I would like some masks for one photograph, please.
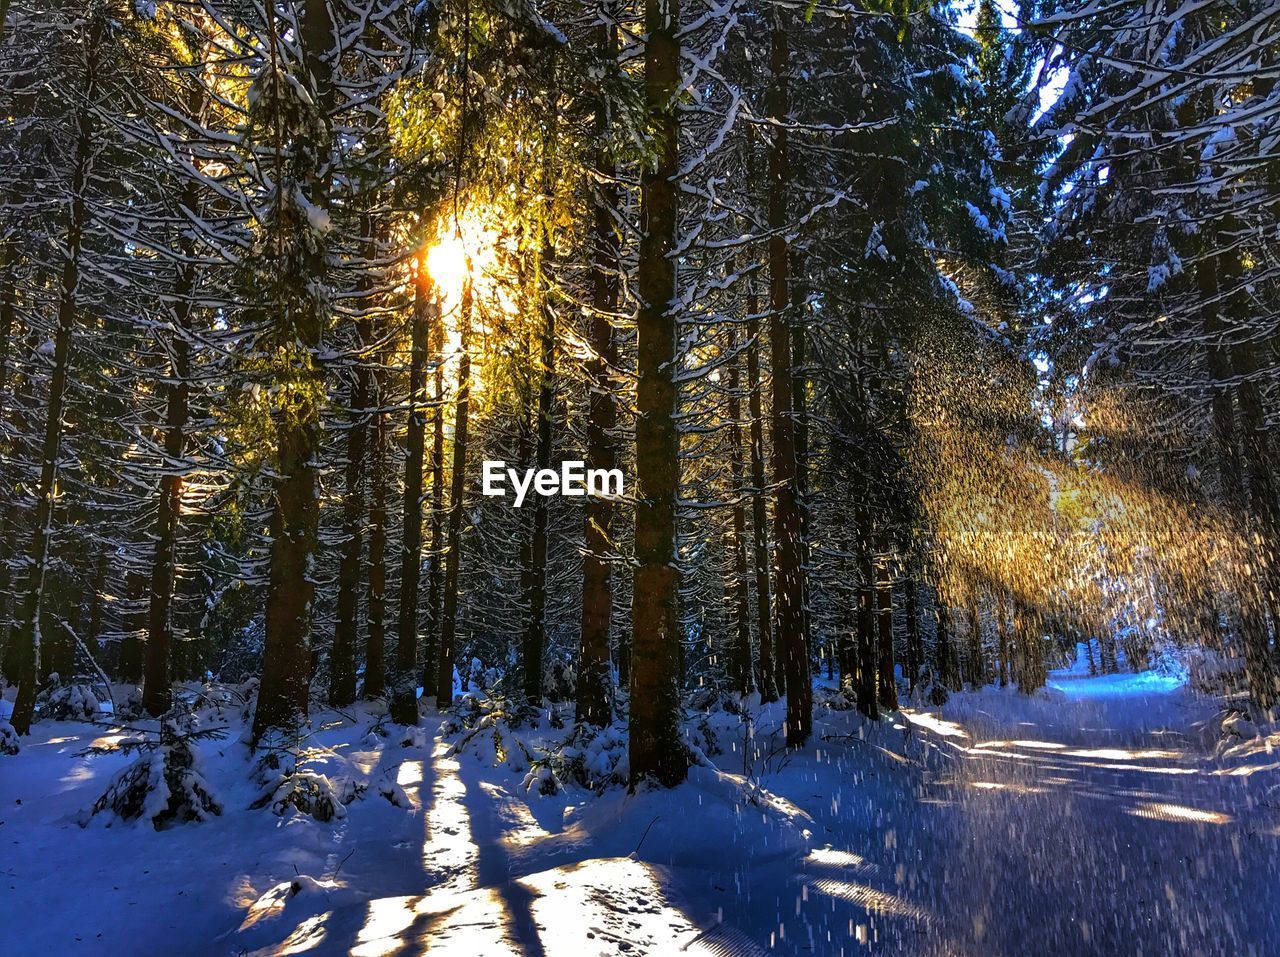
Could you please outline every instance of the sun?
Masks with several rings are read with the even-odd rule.
[[[456,312],[461,303],[464,290],[470,286],[477,312],[495,307],[505,312],[514,307],[510,294],[512,277],[505,274],[500,252],[506,241],[479,212],[469,211],[456,216],[448,216],[439,223],[434,236],[428,239],[423,248],[424,265],[444,313],[448,315]]]
[[[470,277],[473,265],[460,232],[445,232],[436,242],[427,249],[425,257],[426,270],[432,281],[445,299],[450,300],[460,298],[464,285]]]

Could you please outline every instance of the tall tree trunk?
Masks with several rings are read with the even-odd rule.
[[[348,395],[348,425],[342,509],[343,541],[339,563],[335,634],[330,659],[329,702],[336,707],[346,707],[357,698],[357,678],[358,612],[364,539],[366,462],[370,412],[370,357],[368,350],[375,338],[372,328],[374,304],[368,297],[374,283],[367,269],[360,281],[364,314],[357,320],[358,353],[353,364]],[[362,245],[367,264],[375,259],[378,247],[372,217],[366,213],[361,216]]]
[[[879,655],[877,672],[878,676],[877,692],[878,702],[882,710],[894,711],[898,709],[897,691],[895,679],[895,661],[893,616],[893,592],[888,550],[883,547],[881,559],[877,563],[877,585],[876,590],[878,622]]]
[[[464,286],[460,307],[459,330],[460,343],[458,364],[451,488],[446,547],[446,559],[437,680],[437,704],[442,711],[452,705],[455,646],[457,624],[459,575],[462,553],[462,528],[466,479],[466,462],[468,450],[468,424],[470,400],[470,354],[472,289],[469,279]]]
[[[528,702],[536,706],[542,700],[546,625],[547,571],[549,501],[546,496],[535,496],[529,552],[529,571],[525,601],[528,615],[523,636],[524,694]],[[540,365],[536,431],[535,468],[539,470],[550,468],[553,440],[552,423],[555,393],[555,315],[546,274],[555,253],[548,235],[545,239],[539,265],[542,321],[539,336]]]
[[[750,421],[750,464],[752,491],[753,560],[755,580],[759,664],[759,688],[763,703],[778,699],[777,658],[774,653],[771,590],[768,544],[769,535],[764,468],[762,391],[759,361],[760,342],[759,301],[753,293],[748,298],[748,344],[747,351],[748,397]]]
[[[999,687],[1006,687],[1010,681],[1010,666],[1009,611],[1007,594],[1001,593],[996,600],[997,625],[999,644],[1000,667],[999,672]]]
[[[367,628],[363,696],[367,698],[379,698],[385,694],[385,664],[386,570],[385,566],[387,515],[386,454],[387,450],[386,415],[383,406],[384,394],[379,371],[374,370],[370,378],[370,390],[374,409],[371,423],[372,443],[370,470],[371,497],[369,519],[369,577],[367,587]]]
[[[432,439],[429,465],[431,476],[429,510],[430,550],[428,564],[427,626],[423,652],[423,680],[424,696],[434,694],[438,676],[437,660],[442,619],[442,597],[445,545],[444,447],[444,362],[445,334],[442,309],[438,307],[433,312],[433,321],[429,334],[429,357],[432,365],[433,387],[432,412]]]
[[[420,258],[411,332],[411,349],[408,390],[408,423],[405,442],[405,462],[399,598],[397,632],[396,665],[392,683],[391,718],[398,724],[416,725],[418,721],[416,692],[417,662],[418,612],[422,560],[422,518],[426,417],[426,371],[429,333],[434,305],[424,257]]]
[[[1244,534],[1248,538],[1249,509],[1243,477],[1246,463],[1241,451],[1234,406],[1232,385],[1235,373],[1229,346],[1224,341],[1229,331],[1222,313],[1221,291],[1216,258],[1211,251],[1197,265],[1197,286],[1202,300],[1201,321],[1207,351],[1206,358],[1210,381],[1210,405],[1213,439],[1217,447],[1220,490],[1229,512],[1235,516]],[[1245,656],[1245,672],[1251,696],[1260,707],[1269,708],[1276,700],[1276,678],[1260,587],[1249,573],[1237,575],[1237,589],[1240,601],[1239,630]]]
[[[923,646],[920,628],[918,601],[918,581],[915,573],[909,571],[906,577],[904,598],[907,629],[907,655],[906,660],[910,693],[914,693],[918,687],[921,668],[923,663]]]
[[[978,593],[974,589],[970,603],[968,646],[968,665],[966,677],[975,690],[985,685],[985,674],[981,636],[981,611]]]
[[[1018,684],[1020,692],[1029,695],[1044,685],[1046,674],[1044,662],[1043,643],[1041,636],[1042,622],[1038,615],[1028,609],[1020,602],[1016,602],[1014,608],[1014,625],[1018,656]]]
[[[1255,342],[1233,345],[1232,359],[1236,382],[1236,392],[1240,423],[1241,452],[1244,463],[1250,521],[1256,530],[1250,537],[1253,544],[1256,590],[1270,614],[1275,634],[1280,640],[1280,569],[1277,562],[1277,549],[1280,545],[1280,517],[1277,513],[1276,471],[1270,431],[1268,427],[1261,393],[1256,380],[1262,370]],[[1274,649],[1254,664],[1256,684],[1270,692],[1261,696],[1255,693],[1255,699],[1266,708],[1274,702],[1278,688]]]
[[[611,378],[618,361],[612,319],[618,310],[618,235],[612,217],[619,200],[613,156],[605,140],[611,122],[608,99],[602,89],[596,105],[596,134],[601,144],[597,156],[597,179],[593,192],[593,231],[591,356],[586,369],[589,385],[587,433],[587,468],[608,469],[616,467],[616,453],[612,432],[618,419]],[[605,497],[590,497],[584,508],[583,586],[576,714],[578,721],[602,727],[612,719],[609,694],[610,644],[613,601],[611,553],[611,529],[615,503]],[[605,62],[616,65],[618,50],[615,0],[607,0],[596,32],[597,47]]]
[[[330,659],[329,702],[335,707],[346,707],[356,698],[356,650],[358,638],[358,610],[362,565],[365,496],[364,492],[369,398],[367,360],[362,354],[356,361],[348,396],[351,419],[348,428],[342,511],[344,535],[338,573],[338,592],[334,641]]]
[[[100,10],[89,14],[84,41],[86,57],[84,87],[77,116],[76,144],[73,157],[64,265],[61,274],[53,358],[41,455],[33,535],[28,554],[29,577],[16,642],[18,688],[10,723],[19,735],[28,735],[33,718],[40,669],[42,605],[53,528],[54,502],[62,435],[62,422],[71,356],[72,338],[79,310],[77,295],[80,280],[84,233],[88,220],[87,187],[91,161],[94,125],[91,105],[95,101],[105,16]]]
[[[728,590],[734,610],[735,631],[733,643],[728,654],[728,673],[733,686],[738,693],[745,696],[752,691],[752,673],[750,629],[750,601],[746,531],[746,507],[743,498],[743,475],[744,471],[743,434],[741,426],[740,365],[738,355],[738,336],[736,326],[731,326],[728,347],[732,358],[728,368],[727,389],[729,398],[731,493],[734,499],[731,547],[732,557],[731,579]]]
[[[18,335],[16,319],[18,292],[15,270],[19,257],[15,235],[0,240],[0,420],[8,418],[13,410],[8,391],[11,352]],[[16,669],[16,661],[10,662],[11,615],[10,594],[12,584],[10,563],[16,552],[16,522],[12,513],[16,511],[13,476],[0,473],[0,480],[7,491],[0,503],[0,660],[0,673],[5,679],[16,678],[16,671],[11,675],[10,664]],[[21,460],[17,448],[21,424],[15,421],[12,434],[3,439],[5,452],[15,461]],[[0,37],[3,32],[3,18],[0,16]]]
[[[120,644],[119,659],[117,668],[119,679],[126,684],[136,684],[142,680],[145,652],[148,611],[148,576],[138,569],[130,569],[125,575],[125,590],[126,598],[121,618],[123,634]]]
[[[859,575],[857,627],[857,679],[855,683],[855,698],[858,710],[867,717],[877,719],[879,715],[877,679],[877,650],[874,594],[875,580],[875,564],[870,510],[866,504],[859,504],[857,508],[856,551]]]
[[[937,593],[937,638],[935,646],[935,666],[939,683],[950,689],[955,690],[958,684],[954,674],[954,637],[951,611],[939,589]]]
[[[794,386],[791,359],[791,333],[787,323],[790,304],[789,254],[785,234],[790,176],[786,127],[789,111],[788,75],[790,68],[785,19],[789,14],[776,7],[771,38],[771,79],[768,97],[768,111],[772,120],[768,164],[768,198],[770,298],[769,332],[772,380],[771,439],[771,475],[774,487],[775,564],[777,591],[777,649],[782,667],[787,698],[786,744],[798,747],[810,737],[812,717],[812,688],[803,616],[804,593],[801,521],[793,411]]]
[[[15,586],[15,564],[19,559],[23,526],[21,521],[20,492],[14,487],[16,475],[12,472],[5,478],[10,491],[0,515],[0,633],[3,638],[0,672],[6,681],[16,684],[22,652],[19,647],[23,642],[17,620],[20,610],[20,597]],[[16,375],[14,402],[8,407],[8,431],[4,452],[13,464],[26,460],[28,444],[24,441],[25,413],[33,405],[34,374]]]
[[[102,629],[105,591],[109,564],[107,548],[103,548],[98,552],[91,591],[88,622],[84,634],[84,641],[92,648],[97,647]]]
[[[321,442],[321,398],[326,392],[318,358],[324,342],[325,308],[315,297],[327,279],[327,251],[322,236],[313,229],[306,253],[290,258],[289,274],[280,278],[293,290],[291,306],[280,320],[282,339],[302,353],[291,360],[301,385],[291,398],[293,405],[279,417],[277,428],[277,481],[270,524],[271,542],[269,585],[261,681],[252,734],[256,743],[269,729],[290,727],[307,716],[312,663],[311,646],[312,610],[315,589],[313,567],[318,534],[318,458]],[[330,112],[335,98],[330,54],[335,41],[328,0],[304,0],[299,35],[305,70],[315,85],[315,126],[292,147],[299,164],[298,184],[313,208],[329,210],[326,158],[331,150]],[[278,47],[274,17],[269,25],[273,57]]]
[[[150,600],[142,708],[155,718],[170,710],[173,654],[172,609],[176,579],[177,538],[180,521],[187,445],[186,430],[190,414],[190,340],[199,277],[194,236],[184,233],[178,245],[182,256],[178,266],[171,312],[172,343],[170,353],[172,358],[171,379],[166,385],[165,472],[160,482],[156,526],[156,538],[150,585]],[[203,83],[197,81],[188,86],[184,104],[188,115],[204,122],[209,98]],[[194,180],[183,186],[179,208],[191,211],[200,210],[200,192]]]
[[[679,439],[676,422],[676,315],[678,292],[674,254],[678,225],[678,93],[681,77],[678,0],[645,0],[645,108],[647,136],[655,155],[641,172],[641,223],[638,260],[637,377],[635,556],[632,614],[633,657],[631,682],[630,773],[632,786],[649,777],[669,787],[686,779],[687,757],[679,735],[681,640],[678,611],[677,526],[676,505],[680,478]]]
[[[174,292],[175,299],[172,311],[171,380],[166,384],[165,459],[158,500],[155,545],[150,582],[148,630],[142,700],[142,708],[153,717],[161,716],[171,708],[172,606],[176,576],[177,537],[183,492],[186,448],[186,427],[189,419],[190,323],[196,276],[194,266],[182,266]],[[196,208],[197,197],[193,188],[186,191],[183,203],[189,209]],[[195,252],[187,243],[187,254]]]
[[[804,257],[799,252],[792,252],[792,320],[790,329],[792,370],[797,502],[799,510],[801,580],[802,584],[801,619],[806,648],[812,653],[812,636],[809,610],[810,518],[808,466],[809,456],[809,436],[806,297],[802,283]]]

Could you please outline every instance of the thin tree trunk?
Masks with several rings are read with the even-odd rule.
[[[370,388],[374,409],[371,425],[372,434],[369,554],[369,576],[367,588],[367,630],[363,694],[364,698],[379,698],[385,694],[385,628],[386,602],[385,598],[386,570],[385,566],[387,513],[386,453],[387,449],[386,416],[383,406],[383,392],[380,373],[375,369],[370,378]]]
[[[734,354],[728,368],[727,389],[729,397],[731,493],[736,499],[734,506],[731,547],[733,561],[729,591],[734,609],[735,633],[734,641],[729,653],[729,677],[735,689],[744,696],[752,691],[750,620],[750,601],[746,530],[746,506],[742,498],[743,492],[742,482],[744,469],[743,436],[741,425],[740,366],[738,357]],[[736,327],[731,325],[728,348],[732,355],[739,347]]]
[[[1248,593],[1241,599],[1255,605],[1254,616],[1261,618],[1261,609],[1265,606],[1280,639],[1280,613],[1277,591],[1280,586],[1276,549],[1280,539],[1280,518],[1276,511],[1275,469],[1262,399],[1255,377],[1261,372],[1253,342],[1233,345],[1232,357],[1239,422],[1240,444],[1246,479],[1245,486],[1253,560]],[[1262,626],[1254,641],[1246,644],[1246,665],[1251,694],[1257,704],[1264,709],[1274,706],[1279,689],[1275,655]]]
[[[869,509],[864,503],[857,506],[857,537],[856,548],[859,574],[857,632],[857,663],[856,702],[858,710],[867,717],[877,720],[879,713],[876,672],[878,653],[874,602],[875,566],[872,536],[872,522]]]
[[[968,680],[975,690],[985,685],[985,673],[982,649],[981,634],[981,612],[979,599],[976,589],[971,597],[969,619]]]
[[[678,224],[678,93],[681,77],[678,0],[645,0],[645,107],[647,134],[655,155],[641,172],[641,223],[638,260],[637,377],[635,556],[632,614],[633,648],[630,735],[630,774],[632,786],[649,777],[669,787],[686,779],[687,759],[679,734],[681,643],[678,609],[677,528],[676,504],[680,478],[679,439],[676,423],[676,306],[678,289],[674,254]]]
[[[176,550],[184,481],[182,473],[186,451],[186,428],[189,417],[190,348],[188,340],[195,282],[194,267],[184,266],[175,285],[171,380],[167,385],[167,403],[165,429],[165,472],[160,482],[156,527],[156,539],[150,583],[148,633],[141,707],[154,718],[163,715],[171,708],[172,607],[176,575]],[[196,198],[192,188],[183,200],[187,208],[195,208]]]
[[[950,689],[955,690],[957,685],[954,675],[954,650],[951,613],[940,591],[937,595],[937,638],[935,646],[935,665],[939,683]]]
[[[801,746],[810,736],[812,717],[812,688],[803,616],[804,593],[801,521],[793,411],[794,387],[791,360],[791,334],[787,324],[790,301],[789,255],[785,233],[790,176],[786,129],[789,110],[788,72],[791,68],[785,24],[786,11],[774,9],[770,59],[771,80],[767,104],[772,121],[768,165],[768,220],[771,231],[768,247],[770,282],[770,309],[769,330],[772,382],[771,437],[771,476],[773,481],[777,618],[777,650],[782,667],[787,698],[786,740],[789,746]]]
[[[887,549],[882,549],[882,558],[877,563],[877,580],[876,597],[877,601],[879,654],[877,673],[878,677],[877,692],[878,702],[882,710],[893,711],[898,710],[897,691],[895,677],[895,659],[893,617],[893,591]]]
[[[20,491],[12,489],[0,518],[0,534],[4,537],[0,548],[0,620],[0,633],[3,637],[3,660],[0,664],[4,680],[17,684],[20,658],[21,633],[16,619],[20,611],[20,597],[15,588],[14,564],[19,556],[23,522],[19,520],[24,509],[19,508]],[[26,458],[27,443],[23,439],[25,428],[23,412],[31,408],[33,401],[34,376],[30,374],[18,374],[13,402],[8,411],[9,431],[5,452],[15,464]],[[8,480],[11,484],[14,477],[11,473]]]
[[[618,240],[612,214],[619,201],[614,160],[604,140],[610,125],[608,102],[602,91],[596,106],[596,132],[601,144],[597,159],[598,180],[593,190],[593,241],[591,345],[593,355],[587,363],[589,390],[587,432],[587,468],[608,469],[616,467],[616,452],[612,433],[618,416],[610,377],[618,362],[612,319],[618,308]],[[577,683],[576,719],[602,728],[612,719],[609,693],[610,643],[613,602],[611,551],[611,529],[615,503],[606,498],[590,497],[584,509],[583,591]],[[597,27],[597,46],[604,61],[616,65],[618,47],[615,3],[609,0],[602,11],[602,22]]]
[[[358,357],[352,372],[348,403],[352,415],[347,434],[347,459],[344,476],[343,515],[344,538],[339,565],[335,634],[330,660],[329,701],[335,707],[346,707],[356,698],[356,649],[358,637],[358,608],[362,566],[366,459],[369,393],[366,360],[363,355]]]
[[[918,687],[921,668],[923,663],[923,647],[920,627],[918,603],[918,582],[914,572],[907,572],[904,598],[907,629],[907,663],[909,689],[913,694]]]
[[[796,484],[799,513],[801,578],[802,586],[801,622],[807,653],[812,654],[812,634],[809,609],[810,589],[809,575],[810,557],[810,517],[808,468],[809,452],[809,423],[807,377],[807,330],[806,299],[801,281],[804,257],[797,252],[792,255],[793,276],[792,289],[792,320],[790,329],[793,389],[793,416],[795,435]]]
[[[463,289],[459,322],[460,347],[459,351],[450,504],[446,548],[446,560],[437,680],[437,703],[441,710],[451,706],[453,699],[453,676],[458,607],[458,593],[462,547],[461,539],[466,478],[466,461],[468,450],[468,423],[470,400],[470,353],[472,294],[471,284],[468,280]]]
[[[342,510],[344,536],[339,564],[335,633],[330,658],[329,701],[334,707],[346,707],[357,698],[357,678],[358,612],[364,539],[365,507],[365,481],[370,412],[370,357],[367,350],[374,339],[371,314],[365,314],[357,322],[359,352],[353,364],[348,395],[349,422],[348,427]],[[361,232],[366,262],[373,262],[378,246],[371,216],[366,213],[361,218]],[[375,305],[367,298],[372,286],[372,277],[366,272],[361,279],[363,309],[370,310]]]
[[[760,336],[758,298],[753,294],[748,297],[748,331],[747,364],[750,425],[750,464],[752,491],[753,560],[755,576],[759,667],[759,688],[763,702],[770,702],[779,698],[773,639],[771,588],[768,549],[769,533],[765,492],[762,397],[759,362]]]
[[[529,571],[526,594],[527,618],[523,641],[524,695],[529,703],[536,705],[542,700],[546,627],[547,569],[549,501],[547,497],[535,496],[529,555]],[[555,253],[548,235],[545,240],[539,266],[542,320],[539,337],[540,367],[536,431],[535,468],[540,470],[549,468],[552,456],[555,388],[555,314],[546,277]]]
[[[156,718],[169,710],[172,703],[172,673],[173,641],[172,608],[176,579],[177,541],[181,512],[187,442],[186,430],[190,415],[190,349],[191,323],[199,277],[194,236],[184,234],[179,243],[182,258],[176,278],[172,311],[171,379],[166,385],[165,472],[160,481],[156,526],[156,540],[150,584],[150,600],[142,708]],[[188,87],[185,106],[189,115],[203,120],[209,100],[205,87],[198,81]],[[195,182],[188,182],[181,191],[180,208],[193,211],[200,209],[200,194]]]
[[[101,37],[106,22],[100,10],[89,15],[85,38],[86,62],[85,84],[79,110],[70,189],[71,199],[67,227],[65,259],[61,275],[57,321],[46,418],[42,444],[33,536],[28,555],[30,572],[16,644],[18,688],[10,723],[19,735],[28,735],[33,718],[40,670],[42,604],[54,520],[54,500],[63,427],[62,421],[71,355],[72,338],[79,308],[77,295],[80,279],[84,232],[89,218],[86,192],[92,154],[93,116],[90,106],[96,98]]]
[[[107,549],[103,548],[99,552],[95,567],[87,626],[84,632],[84,640],[92,647],[96,649],[102,630],[104,599],[109,562]]]
[[[122,616],[122,636],[117,669],[120,680],[127,684],[136,684],[142,680],[145,652],[148,602],[147,598],[148,578],[141,570],[131,569],[126,573],[125,584],[126,599]]]
[[[438,674],[437,660],[442,619],[442,601],[445,523],[444,468],[444,362],[445,334],[442,308],[434,309],[428,348],[433,377],[432,422],[432,439],[429,466],[431,477],[429,508],[430,549],[428,564],[427,626],[423,651],[423,696],[434,695]]]
[[[1246,463],[1241,451],[1232,396],[1234,374],[1229,347],[1222,341],[1229,330],[1221,313],[1220,287],[1216,258],[1210,255],[1197,265],[1197,285],[1204,304],[1201,319],[1203,334],[1208,344],[1206,357],[1210,380],[1210,404],[1213,437],[1218,451],[1218,474],[1224,503],[1246,532],[1249,523],[1248,504],[1243,477]],[[1237,576],[1237,589],[1240,601],[1240,635],[1245,655],[1245,670],[1251,696],[1260,707],[1268,708],[1276,701],[1276,679],[1260,588],[1248,573]]]
[[[420,259],[411,333],[411,349],[408,390],[408,423],[405,442],[405,463],[396,664],[392,685],[391,716],[396,723],[416,726],[418,719],[416,692],[417,660],[418,611],[422,561],[422,518],[426,417],[426,370],[431,313],[434,307],[424,259]]]
[[[999,642],[999,655],[1000,659],[999,678],[1000,688],[1009,685],[1011,673],[1010,662],[1009,617],[1008,600],[1007,595],[1001,594],[996,601],[997,623]]]

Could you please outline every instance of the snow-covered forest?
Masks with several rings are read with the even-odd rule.
[[[1280,474],[1280,3],[1265,0],[0,0],[0,951],[54,955],[513,954],[1280,955]]]

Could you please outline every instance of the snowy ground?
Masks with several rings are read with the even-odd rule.
[[[1092,678],[1059,672],[1042,698],[990,689],[868,728],[851,713],[820,710],[817,739],[802,753],[787,756],[778,746],[779,707],[756,712],[753,740],[723,712],[711,722],[722,751],[676,792],[526,794],[523,771],[493,766],[480,748],[452,756],[433,715],[416,741],[370,734],[370,713],[319,716],[312,739],[316,770],[349,773],[370,788],[333,822],[246,808],[255,796],[246,748],[234,738],[201,744],[204,770],[226,810],[212,821],[156,832],[147,824],[76,823],[128,757],[77,755],[109,732],[85,723],[42,722],[17,757],[0,758],[0,936],[8,953],[48,955],[413,954],[427,950],[446,955],[759,954],[1025,955],[1029,954],[1266,955],[1280,953],[1280,900],[1274,865],[1280,846],[1280,771],[1279,736],[1220,743],[1212,702],[1194,699],[1175,681],[1151,675]],[[399,807],[379,795],[379,783],[409,807]]]

